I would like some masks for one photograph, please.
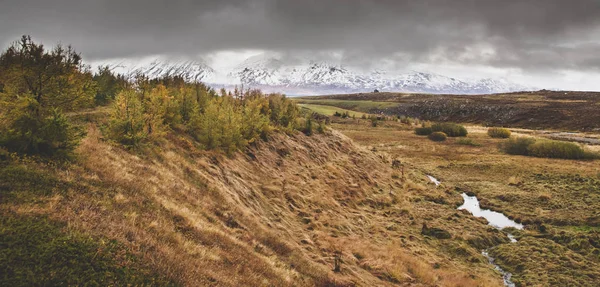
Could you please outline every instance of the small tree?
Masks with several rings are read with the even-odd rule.
[[[244,138],[250,143],[255,142],[260,137],[265,138],[269,131],[269,119],[267,115],[268,113],[268,101],[264,98],[260,97],[250,98],[245,98],[245,104],[243,108],[242,131]]]
[[[202,113],[198,110],[195,111],[190,121],[189,129],[193,137],[208,149],[213,149],[220,146],[221,136],[219,125],[219,117],[220,113],[217,98],[212,100],[208,101],[204,111]]]
[[[114,100],[117,94],[123,89],[127,86],[127,82],[124,76],[120,75],[116,75],[112,72],[108,66],[102,66],[98,68],[98,72],[94,74],[93,79],[97,86],[97,91],[94,99],[97,106],[98,105],[105,105]]]
[[[148,134],[146,130],[146,126],[144,116],[144,108],[135,91],[131,90],[125,90],[118,94],[114,103],[109,124],[109,137],[127,146],[138,146],[141,142],[147,138]]]
[[[71,47],[64,48],[60,45],[48,52],[43,45],[34,43],[29,36],[23,36],[20,41],[15,43],[0,55],[0,124],[0,145],[4,146],[13,151],[35,154],[55,155],[60,154],[68,154],[74,147],[80,133],[73,129],[62,113],[75,111],[83,107],[90,106],[96,91],[96,86],[88,69],[82,64],[80,55],[75,52]]]
[[[236,109],[235,100],[232,96],[228,96],[221,99],[220,108],[220,112],[218,118],[219,121],[218,126],[221,128],[220,143],[221,148],[229,154],[246,145],[247,143],[243,137],[242,132],[242,118],[240,114]]]
[[[304,134],[308,135],[306,136],[311,136],[313,133],[313,124],[311,115],[308,115],[305,121]]]

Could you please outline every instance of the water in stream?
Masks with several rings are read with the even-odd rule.
[[[477,217],[482,217],[486,219],[490,225],[500,229],[508,227],[513,227],[517,229],[523,229],[523,225],[516,222],[510,219],[503,214],[495,211],[481,209],[477,197],[473,196],[469,196],[463,192],[462,196],[464,200],[464,204],[459,207],[459,211],[463,209],[468,211]],[[494,265],[496,270],[501,273],[503,277],[504,285],[510,287],[514,287],[515,285],[511,280],[512,274],[503,270],[501,267],[494,263],[495,259],[488,254],[487,249],[481,252],[488,260],[490,264]],[[511,234],[507,234],[508,237],[511,243],[516,243],[517,241],[515,237]]]
[[[477,217],[482,217],[486,219],[490,225],[496,228],[501,229],[508,227],[513,227],[517,229],[523,229],[524,226],[510,219],[503,214],[495,211],[481,209],[478,199],[474,196],[469,196],[463,192],[462,196],[465,202],[457,209],[462,210],[466,210]],[[515,284],[511,280],[512,274],[503,270],[502,268],[494,263],[495,259],[488,254],[487,249],[481,252],[488,260],[490,264],[494,265],[495,269],[501,273],[503,277],[504,285],[508,287],[515,287]],[[437,186],[441,185],[440,181],[433,177],[434,176],[427,175],[430,181],[434,183]],[[515,237],[511,234],[507,234],[508,237],[511,243],[516,243],[517,241]]]
[[[475,216],[484,218],[488,221],[490,225],[495,227],[501,229],[508,227],[513,227],[517,229],[523,229],[523,225],[516,222],[510,219],[501,213],[489,210],[481,209],[477,197],[473,196],[469,196],[463,192],[462,196],[464,200],[464,204],[457,209],[462,210],[467,210]]]
[[[511,280],[512,274],[508,272],[506,272],[502,269],[496,264],[494,263],[495,259],[489,255],[487,251],[482,251],[482,255],[483,255],[487,258],[489,263],[495,266],[495,269],[501,273],[503,277],[503,281],[505,286],[510,287],[515,287],[516,285]]]

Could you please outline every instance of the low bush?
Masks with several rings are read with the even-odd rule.
[[[529,146],[528,151],[531,156],[547,158],[575,159],[582,159],[586,158],[586,153],[582,147],[577,144],[569,142],[556,141],[548,140],[542,140],[536,142]]]
[[[489,136],[493,138],[510,138],[511,135],[511,131],[505,128],[489,128],[487,133],[488,133]]]
[[[456,141],[457,144],[462,145],[470,146],[479,147],[482,145],[478,143],[469,138],[461,138]]]
[[[372,127],[377,127],[379,124],[379,120],[378,122],[377,118],[373,118],[372,117],[371,122]]]
[[[434,132],[433,131],[431,127],[420,127],[415,129],[415,134],[423,136],[431,135],[430,134]]]
[[[433,132],[427,137],[431,140],[437,142],[441,142],[446,140],[447,139],[447,135],[445,133],[441,132]]]
[[[442,132],[446,134],[447,136],[452,137],[463,137],[467,136],[468,133],[465,127],[461,125],[453,123],[437,123],[433,125],[432,124],[431,128],[433,132]]]
[[[579,145],[575,143],[551,140],[537,140],[533,138],[526,138],[522,137],[520,138],[512,138],[501,145],[501,149],[508,154],[517,155],[523,155],[544,158],[571,159],[596,159],[600,158],[600,155],[585,150]]]
[[[325,122],[323,121],[319,121],[317,128],[317,132],[321,134],[325,133],[326,128],[325,126]]]
[[[10,153],[7,150],[0,147],[0,162],[7,161],[8,161],[10,157]]]
[[[505,153],[513,155],[529,155],[529,147],[537,141],[533,138],[520,137],[516,138],[511,138],[507,141],[505,143],[501,144],[501,148]]]
[[[403,116],[399,116],[398,119],[401,123],[411,125],[414,123],[415,123],[415,119],[414,119],[410,117]]]
[[[313,133],[313,129],[312,116],[308,115],[306,119],[303,131],[306,134],[304,135],[311,136]]]

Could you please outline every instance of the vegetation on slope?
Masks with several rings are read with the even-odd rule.
[[[199,83],[186,83],[177,78],[149,79],[141,77],[129,82],[105,69],[94,75],[81,65],[77,54],[71,50],[46,61],[52,54],[26,37],[2,57],[4,67],[0,72],[1,125],[0,158],[1,162],[0,201],[3,271],[2,284],[79,284],[84,281],[107,285],[177,284],[191,286],[332,286],[416,284],[454,286],[498,283],[491,272],[477,263],[470,264],[485,271],[475,275],[467,265],[454,263],[451,256],[423,243],[424,236],[414,219],[421,217],[421,211],[411,209],[405,190],[419,191],[416,200],[424,196],[426,188],[408,178],[400,179],[390,167],[390,161],[358,147],[337,132],[325,130],[310,114],[302,115],[294,103],[280,95],[265,95],[257,91],[216,92]],[[42,93],[30,83],[28,67],[35,67],[35,77],[42,78]],[[66,94],[79,96],[66,107],[62,103],[71,99]],[[407,243],[407,233],[418,239],[413,243]],[[38,271],[41,277],[23,279]],[[337,257],[342,267],[333,269]],[[21,142],[31,143],[27,148],[21,148]]]
[[[0,166],[0,244],[0,285],[5,286],[75,285],[176,285],[171,280],[158,274],[126,249],[122,244],[103,236],[93,237],[69,227],[63,222],[50,219],[45,213],[35,209],[23,213],[20,207],[37,205],[58,194],[64,194],[67,189],[75,187],[73,183],[65,182],[31,164],[14,162],[10,164],[3,162]]]
[[[138,237],[157,222],[149,222],[141,229],[126,227],[140,214],[159,214],[164,202],[154,202],[150,193],[137,197],[137,202],[122,209],[122,203],[129,203],[121,191],[138,192],[136,185],[142,177],[134,177],[136,184],[123,186],[108,179],[98,180],[98,160],[89,160],[89,155],[95,152],[105,155],[113,148],[129,147],[142,148],[139,152],[151,157],[164,153],[169,140],[178,140],[187,152],[215,149],[229,154],[269,138],[276,132],[295,134],[297,129],[308,135],[314,134],[311,114],[303,118],[295,104],[281,95],[265,95],[258,91],[216,92],[199,83],[185,83],[180,78],[148,79],[140,76],[132,83],[102,67],[95,76],[82,64],[80,56],[71,48],[57,47],[50,51],[25,36],[0,55],[0,211],[4,217],[0,225],[3,285],[78,285],[84,282],[105,285],[168,285],[173,280],[180,284],[197,285],[173,271],[173,261],[157,258],[161,263],[149,262],[149,254],[172,243],[173,237],[161,232],[160,244],[152,244]],[[80,140],[89,138],[90,130],[95,139],[112,140],[116,145],[102,145],[104,152],[90,150],[90,144],[80,148]],[[267,237],[268,232],[262,232],[264,240],[277,251],[287,253],[290,248]],[[175,218],[183,226],[176,234],[192,234],[185,220]],[[265,276],[281,283],[291,280],[257,271],[260,277]],[[237,283],[255,285],[261,281],[250,276]],[[207,237],[207,244],[227,244],[227,240]],[[207,188],[201,179],[184,177],[194,185],[200,182],[200,188]],[[215,279],[206,274],[199,282],[209,283]],[[233,246],[222,251],[234,253],[239,247]],[[320,123],[315,131],[325,132]],[[114,165],[114,172],[123,172]],[[267,268],[257,263],[255,268]],[[144,250],[152,245],[155,250]],[[175,269],[183,274],[184,268]]]

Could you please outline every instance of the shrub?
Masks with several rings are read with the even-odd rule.
[[[468,138],[461,138],[457,140],[456,143],[460,145],[465,145],[469,146],[480,147],[481,145],[481,144],[474,142],[472,139]]]
[[[442,132],[446,134],[447,136],[452,137],[462,137],[467,136],[468,133],[465,127],[461,125],[453,123],[437,123],[431,126],[431,128],[433,132]]]
[[[441,132],[433,132],[427,137],[431,140],[437,142],[441,142],[446,140],[447,139],[447,135],[445,133]]]
[[[0,147],[0,162],[4,161],[8,161],[10,157],[10,153],[7,150]]]
[[[319,121],[319,123],[317,127],[317,132],[321,134],[325,133],[325,129],[326,129],[324,121]]]
[[[8,151],[30,154],[37,154],[45,156],[50,156],[62,158],[68,158],[84,134],[81,130],[72,125],[64,114],[59,109],[52,109],[48,117],[43,119],[36,119],[35,116],[25,113],[19,114],[20,111],[14,110],[20,116],[16,116],[14,121],[7,132],[0,136],[0,145],[5,146]]]
[[[412,125],[415,121],[414,119],[409,117],[404,116],[400,116],[402,117],[399,117],[399,121],[404,124]]]
[[[312,120],[311,116],[308,116],[305,121],[305,126],[303,131],[305,135],[310,136],[313,134],[313,127]]]
[[[379,123],[380,122],[376,119],[378,118],[373,118],[372,117],[371,122],[372,127],[377,127]]]
[[[542,140],[531,144],[528,148],[529,153],[531,156],[547,158],[574,159],[582,159],[586,158],[586,154],[583,148],[577,144],[569,142],[556,141],[552,140]]]
[[[487,133],[488,133],[489,136],[493,138],[510,138],[511,135],[511,131],[505,128],[489,128]]]
[[[535,143],[536,141],[534,138],[521,137],[517,138],[511,138],[507,141],[501,145],[501,148],[505,153],[513,155],[529,155],[529,146]]]
[[[431,127],[420,127],[415,129],[415,134],[423,136],[431,135],[430,134],[434,132],[433,131]]]
[[[516,155],[522,155],[546,158],[569,159],[595,159],[600,158],[600,155],[586,151],[579,145],[574,143],[561,141],[549,140],[541,140],[537,141],[532,138],[512,138],[500,146],[506,153]]]

